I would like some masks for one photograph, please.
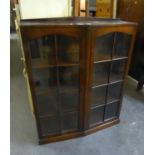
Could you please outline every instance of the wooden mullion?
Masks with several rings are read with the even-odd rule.
[[[93,31],[92,27],[88,27],[90,26],[86,27],[86,32],[85,37],[86,43],[86,47],[85,47],[87,52],[86,55],[86,73],[85,77],[86,79],[85,84],[86,88],[85,93],[85,99],[84,114],[85,112],[84,119],[84,130],[90,129],[89,128],[89,121],[90,117],[91,103],[91,92],[92,82],[93,64],[94,60],[93,53],[93,49],[92,51],[94,44],[94,39],[93,35],[94,35],[92,31]]]
[[[111,61],[108,63],[110,63],[109,68],[108,83],[106,90],[105,104],[105,106],[103,116],[103,122],[105,119],[105,112],[108,98],[109,85],[110,81],[111,73],[112,67],[112,63],[113,61],[112,60],[115,47],[116,38],[116,34],[114,34],[113,45],[111,53]]]
[[[60,85],[59,78],[60,80],[59,75],[60,77],[59,73],[58,58],[58,44],[57,46],[58,42],[57,39],[57,35],[54,35],[55,50],[56,60],[56,66],[57,80],[58,94],[58,111],[60,126],[60,131],[61,133],[63,128],[62,119],[62,110],[61,106],[60,93]]]

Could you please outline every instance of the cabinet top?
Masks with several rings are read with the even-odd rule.
[[[59,25],[69,26],[75,25],[76,26],[100,26],[117,25],[137,25],[137,23],[132,22],[124,21],[120,19],[112,19],[92,17],[66,17],[62,18],[54,18],[38,19],[31,19],[21,20],[21,26],[55,26]]]

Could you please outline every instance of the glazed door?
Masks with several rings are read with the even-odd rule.
[[[93,33],[92,50],[91,64],[90,83],[90,99],[89,122],[89,127],[93,127],[106,121],[118,118],[120,105],[121,101],[121,96],[122,88],[125,76],[125,72],[127,68],[128,64],[129,50],[131,50],[131,45],[133,41],[133,36],[134,32],[132,29],[128,32],[126,32],[126,28],[122,27],[118,27],[112,28],[108,27],[110,28],[102,28],[94,29],[92,33]]]
[[[75,31],[70,35],[65,34],[56,32],[56,30],[50,31],[53,33],[49,34],[37,36],[38,32],[32,30],[31,35],[32,37],[34,33],[34,37],[28,38],[26,42],[27,50],[27,55],[30,60],[28,64],[29,68],[30,79],[32,83],[31,90],[32,88],[34,102],[36,109],[36,114],[37,122],[39,133],[41,137],[55,135],[59,135],[63,133],[74,132],[78,131],[81,127],[80,120],[80,112],[81,108],[80,103],[80,46],[80,38],[75,34]],[[41,30],[45,32],[47,30]]]

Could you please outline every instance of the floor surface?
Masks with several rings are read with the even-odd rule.
[[[143,135],[144,129],[144,110],[143,95],[143,91],[136,92],[136,87],[135,83],[131,80],[127,80],[125,88],[125,94],[123,100],[123,105],[120,118],[121,122],[117,125],[110,128],[105,129],[90,135],[80,138],[59,142],[43,145],[38,145],[37,133],[34,119],[31,113],[28,101],[26,86],[22,72],[23,66],[20,60],[21,56],[20,46],[17,40],[16,35],[11,35],[11,58],[10,56],[11,64],[11,78],[10,76],[11,84],[11,132],[11,155],[144,155],[143,145],[144,139]]]

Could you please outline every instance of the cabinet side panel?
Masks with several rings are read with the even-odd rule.
[[[25,60],[25,68],[28,78],[29,85],[30,87],[30,91],[32,95],[32,99],[34,110],[35,117],[36,119],[36,123],[38,131],[38,135],[40,139],[41,137],[41,133],[39,121],[38,113],[36,109],[37,109],[36,106],[36,101],[33,84],[32,77],[31,69],[29,68],[31,68],[30,57],[28,53],[28,49],[27,45],[28,43],[28,39],[25,35],[26,32],[25,31],[23,27],[20,28],[21,32],[23,47],[24,54]]]

